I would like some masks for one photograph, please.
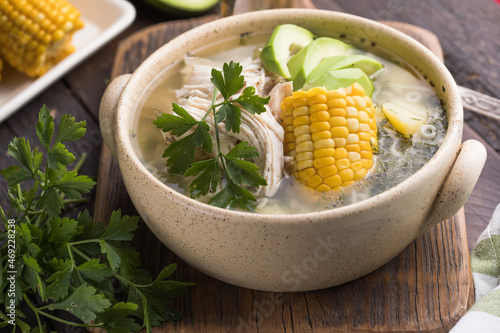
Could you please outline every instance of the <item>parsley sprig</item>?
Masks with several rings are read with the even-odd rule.
[[[36,133],[45,154],[30,146],[30,142],[24,138],[14,138],[8,147],[9,154],[20,163],[0,171],[0,175],[7,181],[11,209],[7,214],[0,205],[0,218],[4,225],[5,232],[0,233],[0,328],[6,328],[13,324],[23,332],[46,332],[45,318],[80,327],[101,327],[109,333],[133,332],[145,327],[148,332],[161,322],[179,319],[181,314],[171,307],[170,301],[181,295],[190,284],[165,279],[176,270],[175,264],[164,267],[154,281],[147,270],[139,269],[139,255],[128,243],[133,239],[133,232],[138,226],[139,217],[122,216],[120,211],[113,212],[106,229],[101,222],[94,222],[87,211],[81,212],[75,219],[61,216],[61,212],[66,204],[81,200],[83,195],[91,190],[95,182],[87,176],[77,174],[80,164],[73,170],[68,170],[69,165],[75,161],[75,156],[65,148],[64,142],[78,140],[85,134],[85,122],[75,122],[74,116],[66,115],[62,116],[56,133],[53,119],[48,108],[43,105],[36,127]],[[29,309],[36,318],[37,327],[32,329],[25,321],[27,314],[22,312],[23,307]],[[54,311],[66,311],[72,319],[64,319]],[[10,315],[12,303],[16,314],[14,321]]]
[[[169,174],[195,177],[189,186],[191,198],[196,198],[206,195],[210,192],[216,194],[211,197],[209,203],[215,206],[225,208],[239,208],[249,210],[253,210],[256,198],[247,188],[254,186],[267,186],[266,180],[258,172],[259,168],[249,160],[259,156],[258,152],[245,141],[239,143],[226,154],[222,153],[221,148],[218,124],[223,122],[226,130],[236,133],[240,133],[241,117],[242,108],[253,114],[259,114],[266,111],[265,106],[269,101],[269,97],[264,98],[257,95],[253,86],[247,86],[239,96],[231,98],[244,87],[244,78],[241,65],[232,61],[223,65],[222,71],[211,69],[211,81],[215,87],[211,105],[201,120],[196,121],[184,108],[173,102],[173,112],[177,115],[162,113],[153,123],[164,132],[170,132],[172,136],[183,137],[171,143],[164,151],[163,157],[167,159],[166,165]],[[213,158],[195,162],[196,149],[200,148],[208,153],[212,153],[213,145],[209,126],[205,119],[211,112],[214,117],[214,129],[217,148],[217,152]],[[215,102],[219,91],[224,100],[219,103]],[[192,132],[184,136],[188,131]]]

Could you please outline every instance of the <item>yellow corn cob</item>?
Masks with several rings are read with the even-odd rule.
[[[305,184],[307,188],[321,192],[340,189],[364,178],[373,165],[373,146],[377,146],[375,112],[370,98],[366,96],[363,87],[357,83],[353,83],[350,87],[328,91],[323,87],[316,87],[306,91],[295,91],[292,96],[285,98],[281,105],[281,120],[285,132],[284,143],[284,150],[286,155],[294,157],[295,163],[294,175],[297,180]]]
[[[74,47],[71,43],[72,34],[83,27],[83,21],[79,18],[80,14],[78,10],[65,0],[0,0],[0,54],[6,62],[16,69],[32,77],[39,77],[61,60],[74,51]]]

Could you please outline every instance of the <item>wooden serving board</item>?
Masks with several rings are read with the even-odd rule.
[[[140,225],[134,241],[141,254],[141,262],[156,275],[163,266],[174,262],[179,265],[173,279],[197,283],[183,297],[175,301],[174,306],[183,313],[184,320],[173,323],[167,323],[155,329],[155,332],[332,332],[368,331],[389,332],[448,332],[473,303],[473,291],[464,214],[463,209],[455,216],[443,222],[413,242],[399,255],[383,267],[359,279],[336,287],[314,292],[284,293],[259,292],[230,285],[215,279],[195,270],[172,253],[151,233],[144,223]],[[112,78],[123,73],[131,73],[153,51],[179,34],[198,25],[217,18],[216,16],[206,16],[200,18],[163,23],[142,30],[120,43],[112,72]],[[117,163],[104,146],[100,161],[94,218],[101,221],[108,220],[112,210],[121,209],[125,213],[137,215],[123,185]],[[419,27],[393,22],[384,22],[416,38],[443,59],[441,48],[435,35]]]

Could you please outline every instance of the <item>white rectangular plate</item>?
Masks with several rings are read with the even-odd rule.
[[[132,23],[135,17],[135,8],[128,2],[124,0],[69,0],[81,13],[81,17],[85,24],[84,28],[74,34],[72,41],[76,51],[64,59],[38,79],[32,79],[25,75],[18,72],[5,64],[0,85],[0,122],[1,122],[65,74],[116,36]]]

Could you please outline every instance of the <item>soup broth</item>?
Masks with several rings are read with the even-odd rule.
[[[425,124],[409,139],[397,133],[379,111],[377,116],[378,146],[375,152],[374,165],[368,177],[338,192],[319,193],[309,200],[298,194],[301,186],[293,176],[284,177],[274,197],[259,197],[256,211],[260,213],[302,213],[334,208],[358,202],[378,194],[400,183],[417,171],[434,155],[443,139],[447,128],[445,113],[437,96],[422,76],[414,71],[402,60],[376,47],[368,48],[352,48],[349,54],[358,54],[370,56],[383,64],[384,68],[375,74],[372,78],[375,89],[372,99],[374,105],[379,106],[388,101],[393,101],[406,106],[417,114],[428,116]],[[161,131],[152,122],[162,113],[172,113],[172,103],[177,102],[175,92],[187,81],[187,75],[183,69],[186,65],[181,61],[173,68],[169,68],[167,76],[163,77],[146,99],[136,122],[136,126],[132,131],[134,149],[146,168],[154,175],[175,190],[189,196],[188,185],[193,179],[168,175],[164,159],[162,155],[167,143]],[[193,56],[207,59],[218,68],[222,68],[223,63],[231,61],[240,62],[249,57],[257,55],[256,50],[264,44],[270,35],[256,34],[228,40],[196,52]]]

